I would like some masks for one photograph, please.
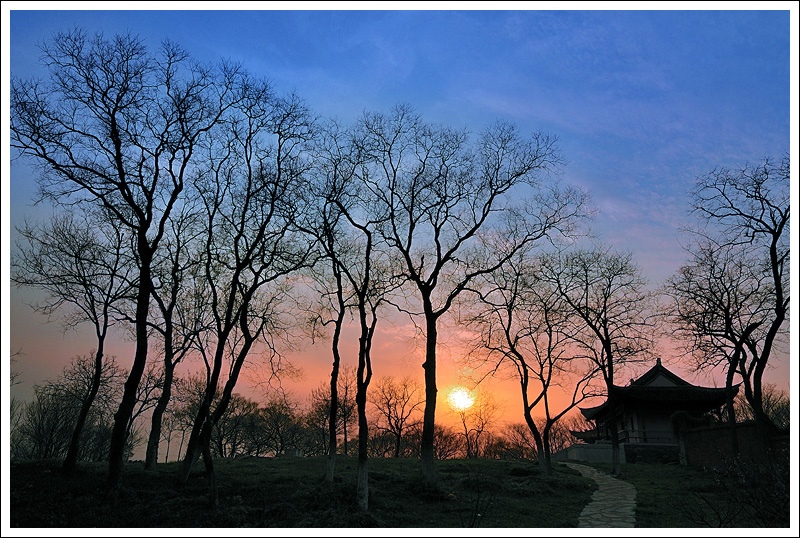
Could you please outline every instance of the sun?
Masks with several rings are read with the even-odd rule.
[[[451,389],[448,395],[448,401],[452,409],[458,412],[462,412],[468,409],[474,404],[475,398],[467,388],[458,386]]]

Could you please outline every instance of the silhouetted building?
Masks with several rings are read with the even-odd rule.
[[[713,388],[694,385],[682,379],[662,365],[661,359],[657,359],[655,366],[626,386],[612,386],[612,395],[616,400],[616,405],[610,405],[608,400],[599,406],[580,409],[585,418],[593,422],[595,427],[591,430],[571,432],[574,437],[587,444],[606,445],[604,450],[582,450],[587,454],[579,455],[581,444],[570,452],[569,459],[583,459],[587,461],[610,461],[611,428],[616,428],[619,433],[621,460],[631,462],[638,460],[678,461],[678,437],[674,427],[674,417],[680,415],[683,422],[690,421],[696,424],[714,422],[709,417],[709,412],[720,409],[726,402],[726,388]],[[738,384],[734,389],[734,396],[738,389]]]

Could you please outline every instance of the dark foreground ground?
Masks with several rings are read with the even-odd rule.
[[[141,463],[127,463],[116,501],[105,501],[104,488],[107,468],[105,464],[82,464],[70,478],[61,473],[59,462],[12,462],[10,474],[10,527],[15,528],[38,528],[277,527],[281,528],[318,527],[426,527],[563,528],[576,527],[579,515],[597,485],[558,463],[552,477],[541,477],[537,464],[521,461],[452,460],[437,462],[439,485],[434,489],[424,489],[419,480],[419,462],[412,460],[370,460],[370,512],[364,513],[355,507],[356,460],[339,457],[334,485],[323,484],[325,462],[324,458],[248,458],[215,461],[220,504],[212,511],[207,500],[207,482],[199,468],[182,488],[175,484],[177,464],[159,464],[154,472],[145,472]],[[764,522],[743,517],[744,509],[733,507],[727,521],[720,519],[720,506],[731,507],[727,495],[711,472],[674,465],[626,465],[623,477],[637,487],[637,527],[764,526]]]

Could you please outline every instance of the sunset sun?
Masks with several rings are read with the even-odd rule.
[[[474,397],[469,390],[463,387],[455,387],[449,392],[448,399],[449,404],[455,411],[462,412],[473,406],[475,400]]]

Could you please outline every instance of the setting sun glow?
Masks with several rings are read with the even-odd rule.
[[[474,403],[475,399],[468,389],[461,387],[455,387],[449,392],[448,399],[449,404],[455,411],[462,412],[471,407]]]

